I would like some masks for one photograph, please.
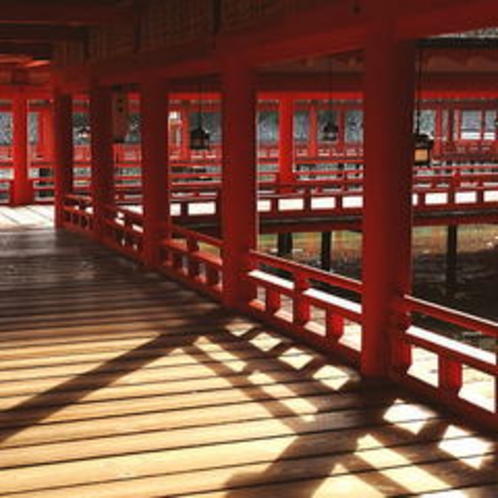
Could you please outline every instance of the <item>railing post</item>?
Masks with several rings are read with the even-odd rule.
[[[53,125],[56,132],[52,134],[55,165],[54,166],[55,198],[55,226],[59,228],[63,227],[65,220],[65,197],[72,192],[73,186],[73,149],[72,96],[61,92],[57,91],[54,98],[54,114]]]
[[[191,279],[194,279],[198,277],[200,273],[200,263],[194,257],[195,253],[199,252],[199,244],[197,240],[191,236],[188,236],[186,241],[188,254],[188,259],[187,264],[188,270],[188,274]]]
[[[327,308],[326,313],[325,321],[326,331],[326,337],[330,340],[334,342],[338,342],[344,334],[344,318],[336,312]]]
[[[305,291],[309,289],[309,282],[307,278],[295,273],[295,276],[293,298],[293,321],[294,325],[301,326],[305,325],[310,319],[310,306],[309,299],[304,296]]]
[[[166,234],[167,228],[171,224],[170,207],[170,187],[168,161],[168,108],[169,100],[166,82],[156,79],[148,79],[140,85],[140,103],[142,130],[141,152],[142,162],[142,182],[143,224],[143,262],[150,267],[157,267],[160,262],[160,243]]]
[[[449,394],[457,396],[462,386],[462,365],[459,363],[439,355],[438,360],[438,366],[439,386],[445,394]]]
[[[257,200],[256,135],[256,88],[254,71],[246,62],[235,56],[227,55],[223,63],[222,76],[222,103],[223,159],[221,200],[222,210],[222,218],[223,302],[229,307],[238,307],[247,303],[253,298],[255,291],[254,286],[247,277],[249,251],[256,248],[258,228]]]
[[[390,346],[391,357],[392,361],[391,368],[394,373],[402,376],[406,374],[412,364],[413,359],[412,352],[412,346],[405,341],[403,336],[410,326],[411,319],[410,315],[406,310],[403,304],[403,298],[398,296],[397,298],[393,299],[392,304],[393,313],[392,313],[389,325],[390,334],[392,338]]]
[[[365,155],[363,237],[363,329],[361,359],[361,371],[366,377],[385,378],[392,370],[391,341],[400,341],[396,334],[390,338],[389,330],[393,312],[392,301],[395,296],[409,293],[411,282],[411,221],[412,211],[411,192],[413,161],[413,131],[415,47],[413,42],[396,39],[394,23],[388,18],[383,22],[371,27],[366,48],[365,77]]]
[[[106,206],[114,206],[114,171],[112,125],[112,111],[111,92],[110,88],[95,85],[90,90],[89,102],[91,137],[91,189],[94,221],[93,226],[94,235],[99,241],[104,239],[106,227]]]

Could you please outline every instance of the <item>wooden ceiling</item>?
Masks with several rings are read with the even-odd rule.
[[[115,22],[122,22],[133,17],[133,0],[85,0],[81,1],[65,0],[0,0],[0,66],[15,67],[19,69],[47,65],[52,59],[54,44],[63,41],[83,41],[87,38],[88,27],[102,25]]]

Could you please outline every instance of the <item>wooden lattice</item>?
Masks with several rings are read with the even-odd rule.
[[[144,14],[142,25],[141,47],[143,50],[187,44],[197,41],[207,36],[211,29],[211,4],[205,0],[153,0]]]
[[[56,48],[56,60],[58,66],[68,66],[90,60],[103,60],[118,55],[157,49],[183,46],[199,42],[208,43],[211,37],[216,36],[214,31],[229,32],[243,30],[262,23],[276,22],[288,13],[307,8],[318,3],[328,2],[336,0],[220,0],[221,11],[217,11],[215,3],[205,0],[150,0],[136,15],[135,20],[97,27],[90,29],[87,42],[72,42],[60,43]]]
[[[234,31],[246,28],[258,23],[266,19],[271,19],[284,11],[290,2],[283,0],[223,0],[222,5],[222,31]]]
[[[60,67],[76,64],[82,63],[85,59],[85,48],[83,42],[68,41],[57,44],[54,48],[54,64]]]

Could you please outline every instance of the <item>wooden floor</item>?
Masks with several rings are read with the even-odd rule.
[[[53,205],[34,205],[32,206],[22,206],[16,207],[0,206],[0,230],[22,228],[22,229],[31,228],[47,228],[53,226],[54,213],[54,209]]]
[[[478,434],[421,405],[395,389],[363,385],[354,371],[320,356],[247,319],[223,313],[218,306],[78,236],[42,228],[28,230],[17,227],[0,231],[0,468],[0,497],[135,498],[186,496],[190,497],[277,498],[401,496],[498,497],[497,440]]]

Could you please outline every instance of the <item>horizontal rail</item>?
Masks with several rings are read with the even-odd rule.
[[[106,226],[105,235],[105,239],[106,243],[123,253],[135,259],[140,260],[142,255],[143,247],[143,215],[122,207],[106,205],[104,208],[105,214],[104,221]]]
[[[326,351],[340,354],[351,362],[358,363],[360,346],[357,340],[361,336],[362,316],[362,307],[359,301],[362,285],[359,281],[308,267],[273,256],[266,255],[256,251],[250,251],[248,258],[248,269],[247,276],[254,288],[255,298],[247,304],[247,310],[259,318],[284,328],[301,339]],[[348,333],[352,323],[356,324],[356,330],[352,335]],[[355,298],[339,295],[344,291],[354,294]]]
[[[393,343],[395,362],[395,377],[402,383],[408,383],[459,411],[466,413],[471,417],[496,426],[498,414],[498,365],[496,347],[496,340],[498,336],[498,323],[471,315],[408,295],[397,297],[392,303],[395,311]],[[446,328],[447,324],[469,330],[480,337],[489,338],[495,345],[487,350],[463,342],[444,333],[439,322]],[[436,356],[433,362],[429,356],[426,361],[412,362],[413,347]],[[437,321],[430,325],[420,326],[411,323],[417,314]],[[473,388],[473,382],[480,382],[482,395],[476,395]],[[465,376],[465,372],[471,369],[474,373],[469,380]],[[431,371],[435,371],[435,380],[431,380],[432,376]]]
[[[221,255],[222,241],[211,236],[176,225],[171,225],[169,229],[169,234],[161,243],[160,269],[167,274],[195,287],[199,291],[221,301],[222,289],[222,259]]]
[[[397,306],[405,312],[418,312],[460,327],[478,331],[491,337],[498,338],[498,326],[496,322],[478,317],[417,298],[407,295],[402,298],[399,298]]]

